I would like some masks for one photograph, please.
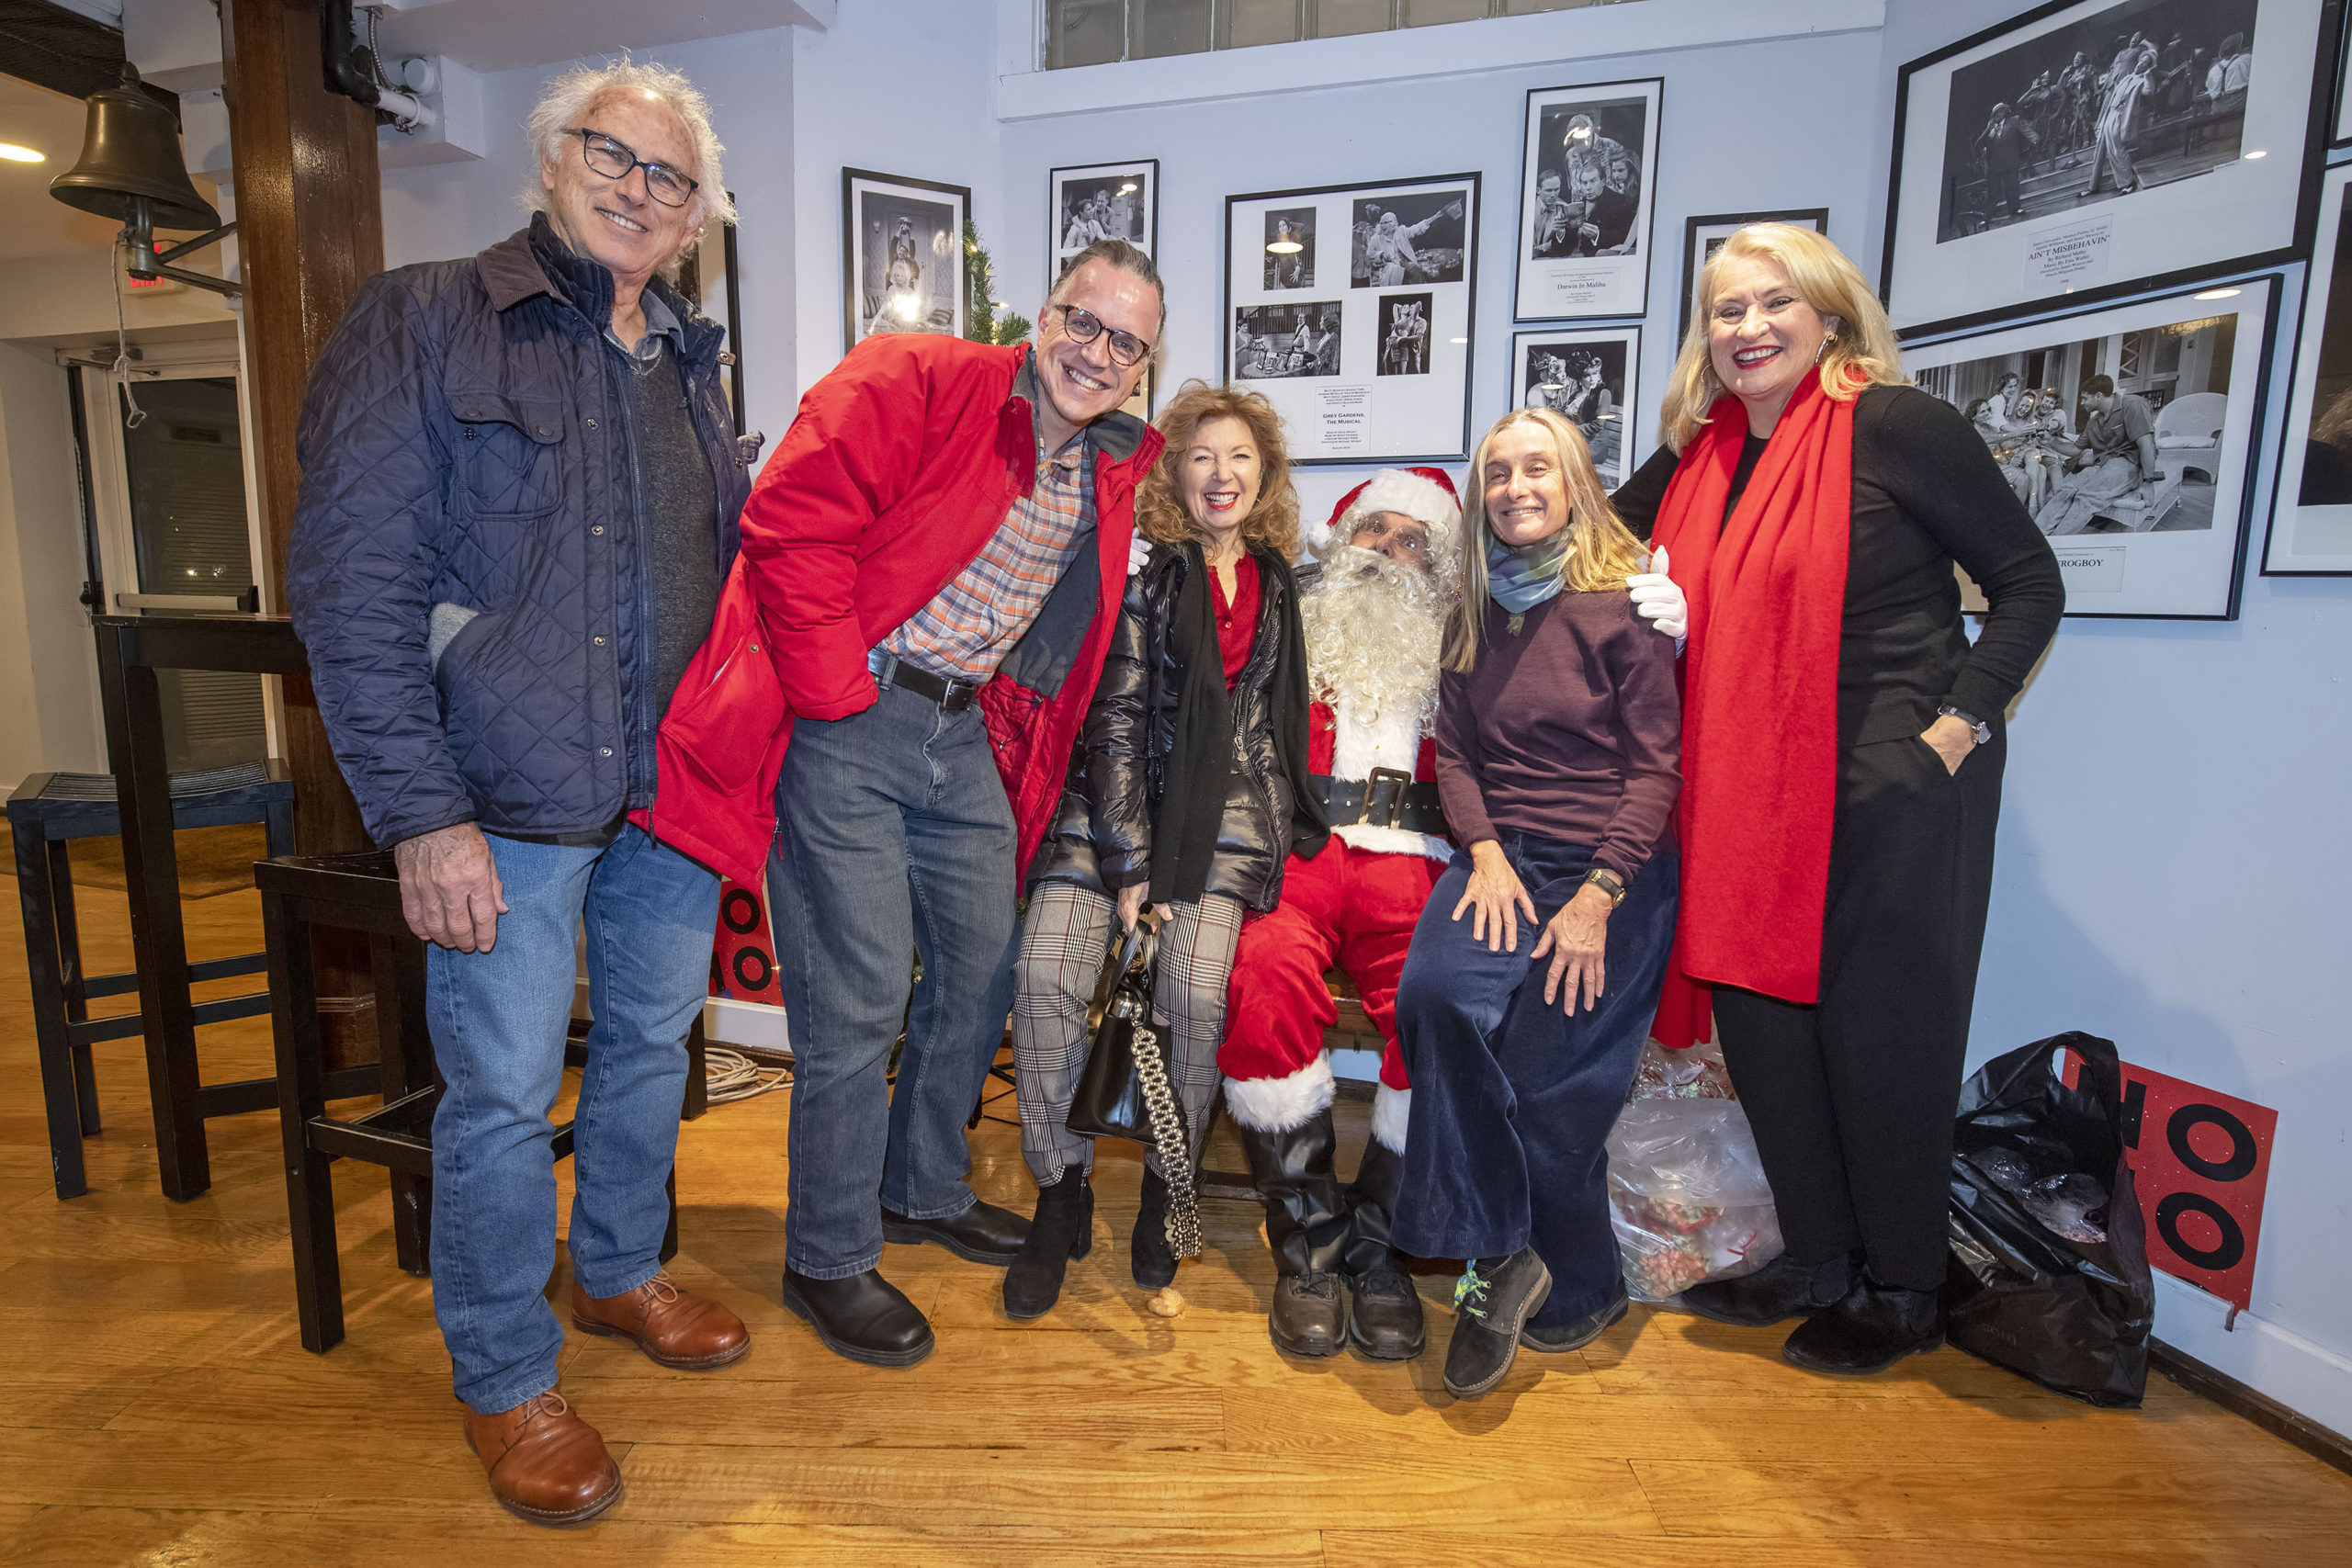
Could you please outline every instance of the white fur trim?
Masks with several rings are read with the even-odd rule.
[[[1357,823],[1333,829],[1334,834],[1352,849],[1374,854],[1419,854],[1442,863],[1451,863],[1454,851],[1453,845],[1445,840],[1399,828]]]
[[[1226,1108],[1238,1125],[1275,1134],[1299,1128],[1333,1104],[1336,1081],[1326,1053],[1318,1053],[1312,1064],[1281,1078],[1224,1079]]]
[[[1420,476],[1400,468],[1378,470],[1356,499],[1355,508],[1363,513],[1396,512],[1433,528],[1452,531],[1459,525],[1460,509],[1442,487]]]
[[[1396,1089],[1384,1082],[1376,1089],[1371,1118],[1371,1134],[1374,1139],[1391,1151],[1402,1155],[1406,1147],[1411,1089]]]
[[[1368,781],[1375,766],[1414,774],[1419,758],[1421,736],[1413,711],[1385,713],[1367,719],[1357,705],[1342,699],[1333,705],[1333,739],[1332,776],[1344,781]]]
[[[1320,522],[1308,519],[1302,522],[1302,541],[1306,553],[1319,559],[1333,532],[1332,524],[1328,520]]]
[[[1420,752],[1420,730],[1409,714],[1387,714],[1367,722],[1353,705],[1342,703],[1333,705],[1333,778],[1350,781],[1368,781],[1374,766],[1415,773]],[[1333,829],[1345,843],[1364,852],[1418,854],[1443,863],[1451,860],[1453,849],[1445,840],[1396,827],[1358,823]]]

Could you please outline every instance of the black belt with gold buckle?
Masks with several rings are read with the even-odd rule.
[[[869,670],[879,683],[899,687],[935,703],[947,712],[958,712],[974,705],[980,684],[960,679],[944,678],[918,669],[877,649],[869,654]]]
[[[1335,828],[1361,824],[1377,827],[1392,827],[1435,836],[1445,836],[1448,830],[1438,786],[1432,783],[1416,783],[1408,773],[1395,769],[1374,768],[1365,781],[1340,780],[1328,775],[1312,775],[1312,782],[1325,804],[1329,825]]]

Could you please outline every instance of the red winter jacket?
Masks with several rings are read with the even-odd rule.
[[[868,338],[805,395],[794,424],[759,477],[741,515],[742,548],[705,644],[688,668],[658,733],[658,792],[652,809],[631,818],[651,834],[741,883],[759,885],[775,829],[775,789],[795,716],[835,721],[877,700],[866,654],[930,601],[976,557],[1035,477],[1030,350],[919,333]],[[1158,431],[1116,412],[1092,424],[1096,529],[1038,617],[978,697],[1016,822],[1018,864],[1025,864],[1048,824],[1117,619],[1132,533],[1135,488],[1163,446]]]

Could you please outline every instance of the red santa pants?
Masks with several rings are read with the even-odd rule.
[[[1417,853],[1372,853],[1352,848],[1335,834],[1316,859],[1289,858],[1279,907],[1245,925],[1239,937],[1230,983],[1227,1036],[1217,1057],[1225,1077],[1239,1080],[1284,1078],[1314,1064],[1323,1050],[1323,1033],[1338,1017],[1323,974],[1336,964],[1353,983],[1365,1010],[1385,1039],[1380,1081],[1396,1090],[1410,1088],[1396,1043],[1395,996],[1414,928],[1443,864]]]

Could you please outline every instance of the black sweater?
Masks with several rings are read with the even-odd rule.
[[[1980,435],[1957,410],[1917,388],[1872,386],[1860,394],[1855,410],[1851,528],[1840,648],[1838,734],[1842,747],[1923,733],[1943,704],[1996,724],[2057,628],[2065,598],[2060,572],[2048,541],[2013,494]],[[1679,457],[1662,446],[1611,498],[1627,525],[1646,540]],[[1963,630],[1956,561],[1984,592],[1989,611],[1973,648]],[[1752,441],[1742,479],[1761,445]]]

